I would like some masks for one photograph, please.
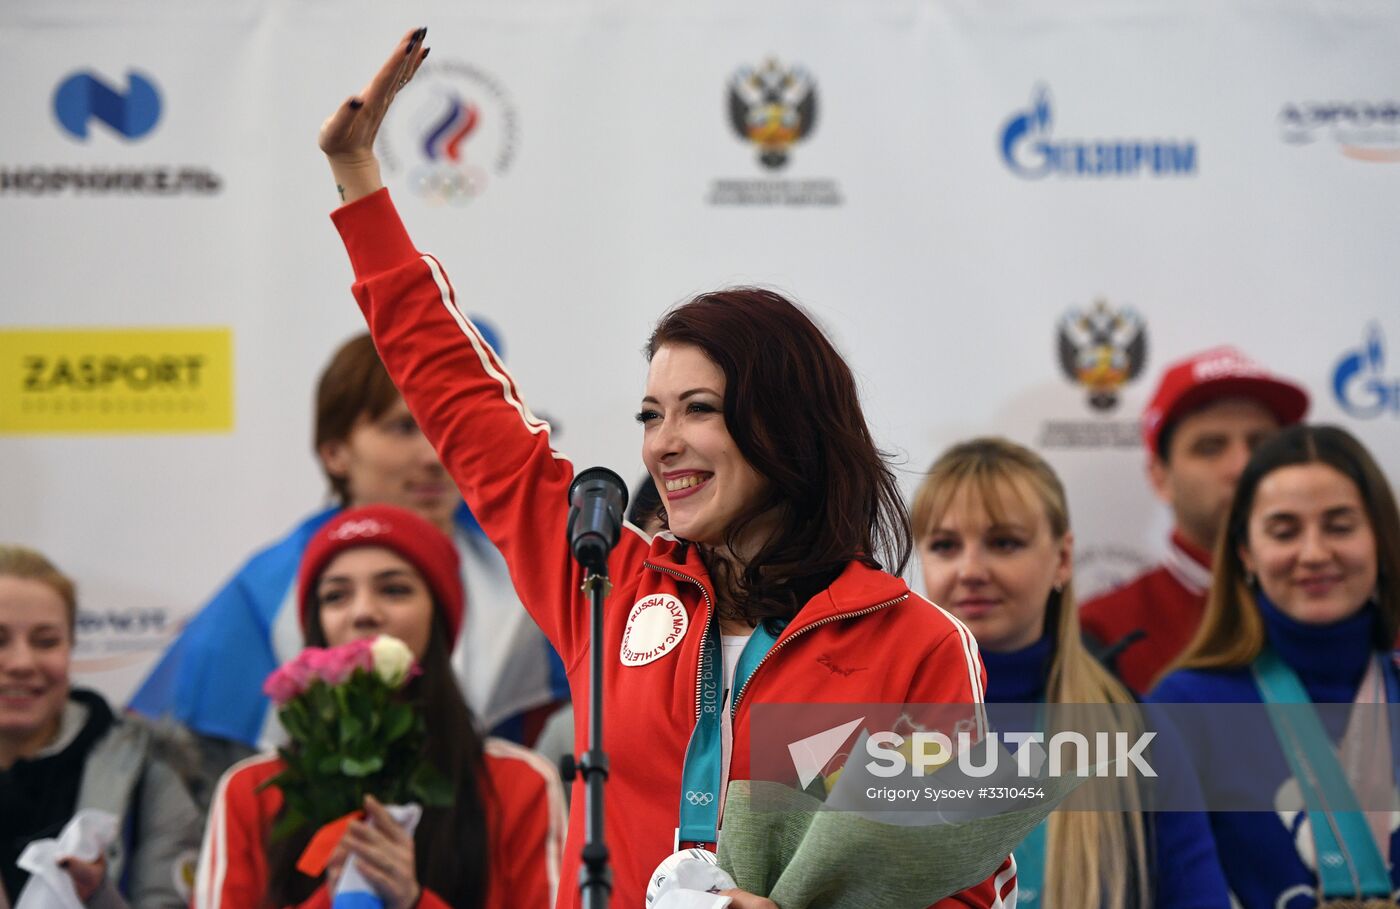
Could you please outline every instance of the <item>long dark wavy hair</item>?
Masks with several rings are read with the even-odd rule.
[[[779,517],[778,528],[745,565],[732,569],[717,559],[707,559],[707,566],[739,616],[752,622],[771,617],[791,619],[807,600],[826,587],[852,560],[901,575],[912,552],[907,512],[887,456],[876,447],[865,421],[852,371],[822,331],[800,307],[772,290],[740,286],[698,296],[664,314],[645,347],[649,361],[662,345],[696,345],[725,374],[724,415],[725,425],[746,460],[768,481],[769,494],[725,530],[729,549],[757,517],[771,511]]]
[[[454,797],[450,806],[426,807],[414,836],[416,873],[419,884],[443,897],[454,909],[476,909],[485,905],[489,879],[489,859],[486,800],[494,796],[485,765],[482,739],[453,675],[449,659],[449,632],[441,609],[435,601],[433,626],[426,652],[421,662],[422,674],[407,686],[427,722],[426,750],[430,761],[453,783]],[[265,907],[293,906],[309,898],[320,882],[298,872],[294,866],[314,831],[304,830],[297,835],[266,846],[269,878]],[[327,646],[320,620],[320,603],[313,599],[305,637],[307,646]]]

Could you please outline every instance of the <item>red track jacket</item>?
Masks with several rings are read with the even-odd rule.
[[[1126,646],[1113,662],[1113,668],[1126,685],[1141,697],[1147,694],[1157,678],[1183,651],[1202,622],[1210,580],[1210,556],[1173,532],[1165,562],[1124,585],[1083,604],[1079,615],[1083,628],[1102,645],[1111,648],[1133,632],[1142,632],[1142,637]]]
[[[385,190],[338,209],[332,216],[349,252],[356,279],[353,290],[386,368],[486,532],[505,557],[521,600],[564,660],[575,704],[576,751],[585,748],[588,698],[588,609],[580,591],[582,574],[567,545],[567,491],[575,473],[572,463],[551,449],[548,426],[532,414],[498,357],[457,307],[452,287],[437,260],[416,251]],[[651,540],[630,524],[610,556],[609,574],[614,586],[605,610],[605,745],[611,764],[606,800],[606,829],[613,862],[615,906],[641,907],[649,875],[673,850],[686,748],[699,713],[700,647],[713,610],[710,580],[693,546],[681,546],[666,533]],[[749,706],[758,701],[822,703],[982,703],[985,676],[973,638],[964,626],[887,573],[852,563],[827,590],[804,605],[738,698],[730,779],[749,779]],[[635,604],[659,594],[675,597],[688,617],[685,633],[664,656],[638,665],[623,665],[622,650],[628,618]],[[582,784],[577,782],[565,852],[560,907],[578,906],[577,873],[584,834]],[[1014,863],[1008,856],[994,876],[940,905],[998,907],[1014,889]]]
[[[556,894],[563,842],[563,795],[553,768],[539,755],[501,739],[486,740],[485,763],[494,796],[486,800],[489,838],[490,883],[486,904],[489,909],[550,906]],[[282,792],[274,786],[259,790],[261,784],[281,771],[284,765],[275,755],[260,755],[238,763],[223,776],[214,796],[197,871],[193,909],[253,909],[262,905],[267,886],[266,841],[282,802]],[[324,884],[295,909],[330,909],[331,896]],[[446,901],[425,886],[417,909],[452,909]]]

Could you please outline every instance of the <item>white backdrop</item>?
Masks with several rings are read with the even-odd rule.
[[[563,424],[557,442],[577,459],[641,475],[634,414],[645,367],[638,348],[665,306],[717,285],[758,282],[788,291],[818,315],[858,371],[878,439],[901,456],[907,485],[946,444],[990,431],[1041,447],[1068,483],[1086,587],[1097,587],[1156,557],[1170,522],[1148,493],[1133,424],[1164,364],[1205,346],[1231,342],[1311,389],[1314,418],[1346,424],[1400,477],[1400,360],[1385,361],[1385,337],[1400,338],[1400,274],[1394,267],[1400,197],[1400,10],[1388,0],[1132,0],[1128,2],[744,2],[508,0],[408,3],[39,0],[0,7],[0,289],[0,338],[17,328],[228,328],[233,340],[231,430],[134,432],[0,430],[0,538],[39,547],[80,581],[84,611],[78,675],[122,701],[165,639],[244,559],[322,501],[322,480],[310,453],[311,385],[331,351],[359,326],[346,261],[326,215],[337,200],[314,138],[323,117],[361,84],[404,30],[426,23],[433,56],[386,123],[387,180],[419,246],[446,262],[466,308],[493,321],[531,407]],[[1064,314],[1102,301],[1112,312],[1130,308],[1146,327],[1146,362],[1105,412],[1060,371],[1056,328]],[[815,85],[816,120],[776,170],[729,123],[730,78],[771,58]],[[53,173],[163,169],[179,193],[53,188]],[[0,363],[0,427],[26,395]],[[1072,170],[1030,177],[1044,141]],[[58,103],[59,89],[84,72],[98,88]],[[1025,115],[1033,128],[1003,156],[1004,130]],[[132,70],[159,94],[154,127],[134,81]],[[446,173],[470,193],[445,202],[431,191]],[[1332,386],[1339,361],[1364,353],[1340,395]],[[1109,163],[1146,155],[1135,168],[1096,172],[1105,146]]]

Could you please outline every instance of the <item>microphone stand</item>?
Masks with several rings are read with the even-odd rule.
[[[604,785],[609,773],[608,757],[603,749],[603,706],[604,602],[612,586],[607,577],[607,556],[618,540],[627,499],[627,485],[609,469],[595,466],[576,475],[569,489],[570,510],[568,524],[569,545],[574,557],[585,569],[582,590],[588,594],[590,606],[590,651],[587,749],[576,763],[571,755],[560,761],[564,777],[570,781],[581,772],[585,785],[585,841],[582,849],[579,885],[583,909],[607,909],[612,891],[609,850],[605,839]]]
[[[579,882],[583,909],[607,909],[612,888],[608,848],[605,841],[604,822],[604,787],[608,774],[608,758],[603,749],[603,603],[611,587],[604,563],[602,572],[586,571],[583,590],[588,593],[590,602],[590,661],[589,720],[586,751],[578,762],[577,769],[585,781],[585,836]]]

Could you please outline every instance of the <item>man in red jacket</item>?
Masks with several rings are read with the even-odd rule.
[[[1145,694],[1165,668],[1184,650],[1201,622],[1210,583],[1212,554],[1240,475],[1256,444],[1279,428],[1299,421],[1307,411],[1309,397],[1301,386],[1273,374],[1232,347],[1218,347],[1194,355],[1168,367],[1143,416],[1142,432],[1149,459],[1148,474],[1156,496],[1172,509],[1175,524],[1164,561],[1127,584],[1084,604],[1081,613],[1083,628],[1113,654],[1116,673],[1138,694]]]

